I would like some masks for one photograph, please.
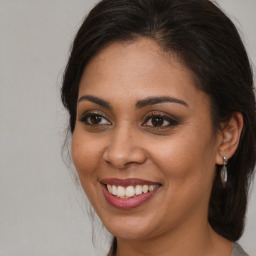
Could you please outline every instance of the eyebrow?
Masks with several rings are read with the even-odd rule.
[[[94,96],[88,95],[84,95],[82,96],[78,99],[78,103],[85,100],[92,102],[101,106],[108,109],[112,109],[111,104],[109,102]]]
[[[175,98],[167,96],[161,96],[159,97],[149,97],[145,99],[141,100],[139,100],[136,104],[136,108],[142,108],[151,105],[153,105],[161,103],[175,103],[183,105],[187,107],[188,107],[188,105],[185,101]],[[112,108],[111,104],[107,101],[94,96],[88,95],[83,95],[78,99],[78,103],[85,100],[92,102],[101,106],[108,109],[112,109]]]
[[[151,97],[141,100],[139,100],[136,104],[136,108],[142,108],[149,105],[153,105],[161,103],[166,103],[170,102],[171,103],[175,103],[183,105],[187,107],[188,107],[188,105],[185,101],[175,98],[167,96],[163,96],[161,97]]]

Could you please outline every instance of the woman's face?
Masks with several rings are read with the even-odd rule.
[[[77,118],[72,140],[72,157],[83,187],[91,203],[106,227],[115,236],[124,239],[142,239],[155,237],[179,229],[191,227],[195,228],[207,224],[208,203],[215,172],[215,166],[219,143],[219,135],[212,128],[210,104],[210,99],[206,94],[196,88],[193,74],[173,55],[164,53],[153,40],[142,39],[132,43],[113,43],[101,51],[86,67],[80,83],[77,107]]]

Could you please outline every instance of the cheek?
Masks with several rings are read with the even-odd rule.
[[[73,162],[79,177],[83,189],[92,205],[96,206],[95,205],[94,201],[97,200],[97,189],[99,189],[98,174],[97,170],[100,159],[99,156],[100,149],[98,143],[97,145],[97,140],[90,139],[83,131],[80,132],[78,128],[73,134],[71,147],[72,151],[72,156]]]
[[[170,211],[174,219],[179,220],[186,217],[195,210],[199,209],[203,209],[204,212],[207,211],[209,198],[214,177],[215,164],[214,163],[214,152],[208,140],[198,143],[198,136],[191,137],[181,136],[180,137],[169,141],[164,147],[159,143],[154,143],[154,151],[150,153],[157,167],[162,173],[164,180],[165,199],[167,203],[161,206],[165,209],[162,211],[166,213],[169,217]]]
[[[203,136],[199,133],[193,132],[194,133],[183,135],[185,134],[180,134],[179,136],[175,137],[168,141],[159,142],[154,144],[154,151],[151,151],[151,155],[155,162],[163,173],[166,178],[167,176],[167,182],[173,183],[172,185],[177,189],[183,183],[189,182],[188,183],[189,186],[198,183],[206,182],[207,179],[209,184],[211,181],[211,177],[214,171],[215,167],[215,155],[216,153],[214,147],[211,142],[211,136]]]
[[[79,131],[79,129],[76,129],[73,134],[71,147],[72,151],[72,156],[73,162],[79,175],[79,176],[81,180],[83,176],[87,176],[92,175],[94,171],[99,160],[99,145],[97,145],[97,140],[93,141],[95,143],[92,143],[92,140],[90,137],[84,135],[84,133]]]

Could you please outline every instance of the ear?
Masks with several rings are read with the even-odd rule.
[[[236,150],[238,146],[243,126],[243,117],[241,113],[236,111],[228,121],[222,123],[221,126],[221,130],[219,131],[220,139],[220,144],[218,150],[218,152],[216,158],[216,164],[223,165],[223,159],[224,155],[228,160],[232,157]]]

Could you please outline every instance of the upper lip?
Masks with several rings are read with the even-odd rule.
[[[133,185],[160,185],[160,183],[146,180],[142,179],[132,178],[123,179],[115,178],[106,178],[101,180],[101,183],[106,184],[112,185],[121,186],[125,187]]]

